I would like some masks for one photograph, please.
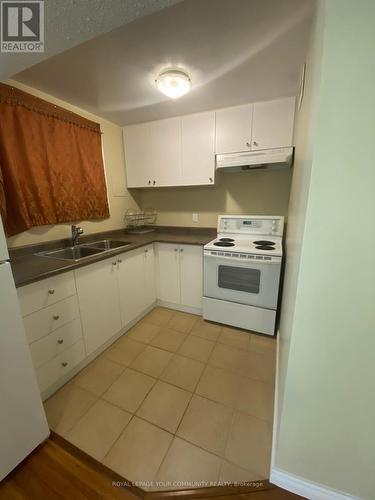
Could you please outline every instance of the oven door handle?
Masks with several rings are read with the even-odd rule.
[[[238,257],[238,258],[233,257],[229,256],[213,255],[206,253],[208,254],[204,253],[204,258],[223,259],[227,261],[234,262],[243,263],[247,263],[252,266],[259,264],[274,265],[280,265],[281,263],[281,257],[272,257],[271,260],[257,259],[247,259]]]

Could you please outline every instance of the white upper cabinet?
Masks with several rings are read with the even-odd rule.
[[[173,186],[180,185],[182,181],[181,154],[181,117],[152,122],[150,125],[151,131],[151,147],[153,171],[153,175],[152,184],[156,186]]]
[[[182,176],[183,184],[188,185],[196,185],[213,184],[215,171],[215,112],[207,112],[203,113],[183,116],[181,125],[182,141]]]
[[[127,187],[140,187],[151,186],[153,180],[152,155],[150,146],[151,140],[151,127],[149,123],[129,126],[124,127],[123,132],[126,170],[127,176]]]
[[[251,103],[247,105],[227,108],[216,111],[216,154],[220,154],[237,152],[250,150],[251,146],[253,105]]]
[[[251,150],[258,150],[285,147],[289,147],[293,145],[293,127],[294,123],[295,97],[293,97],[269,101],[261,102],[253,104],[253,122]]]

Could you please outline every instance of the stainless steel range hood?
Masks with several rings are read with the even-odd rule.
[[[222,154],[216,155],[216,169],[225,169],[229,171],[238,171],[254,169],[279,168],[287,168],[291,166],[293,158],[293,147],[289,147],[287,148],[281,148],[273,149]]]

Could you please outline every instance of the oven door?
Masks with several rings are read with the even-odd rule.
[[[270,260],[242,259],[234,257],[222,257],[204,254],[204,296],[211,298],[276,310],[277,306],[279,284],[281,265],[281,258],[274,257]]]

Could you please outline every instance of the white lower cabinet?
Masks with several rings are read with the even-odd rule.
[[[202,271],[203,259],[203,251],[201,246],[193,245],[177,245],[166,243],[157,243],[158,269],[158,298],[160,301],[178,305],[188,308],[201,309],[202,305],[203,281]]]
[[[88,355],[92,353],[118,332],[122,327],[118,287],[118,270],[117,255],[115,257],[94,263],[90,265],[80,268],[75,271],[76,284],[86,349]]]
[[[154,254],[152,244],[150,246],[125,253],[119,256],[118,261],[118,276],[119,296],[121,312],[122,326],[126,326],[130,322],[140,315],[146,309],[154,303],[156,299],[155,282]]]

